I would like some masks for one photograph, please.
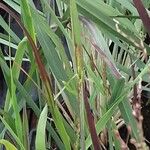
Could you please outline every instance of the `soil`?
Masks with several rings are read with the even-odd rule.
[[[150,141],[149,143],[150,139],[150,100],[149,102],[150,98],[150,93],[146,92],[143,91],[142,94],[142,104],[141,104],[142,106],[142,110],[141,111],[144,119],[143,120],[143,126],[144,136],[146,140],[147,145],[150,147]]]

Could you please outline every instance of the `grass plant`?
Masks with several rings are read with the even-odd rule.
[[[143,90],[149,92],[148,86],[143,86],[142,81],[149,84],[150,60],[149,62],[150,49],[149,44],[145,38],[150,35],[150,21],[149,14],[150,2],[146,0],[97,0],[93,1],[89,0],[41,0],[37,1],[29,0],[2,0],[0,3],[0,12],[5,12],[7,17],[0,15],[0,27],[4,31],[0,33],[0,64],[2,72],[7,89],[2,100],[4,104],[0,106],[0,140],[1,148],[6,148],[6,150],[30,150],[34,149],[39,150],[53,149],[68,150],[76,150],[80,149],[85,150],[91,149],[98,150],[106,149],[115,150],[125,150],[130,148],[129,143],[138,150],[144,150],[148,149],[143,132],[142,124],[143,118],[141,114],[141,95]],[[126,126],[127,132],[126,139],[122,139],[119,131],[122,126]],[[16,27],[22,33],[20,37],[13,26],[15,21]],[[20,80],[25,77],[24,81]]]

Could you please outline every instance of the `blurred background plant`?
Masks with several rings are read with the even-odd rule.
[[[150,91],[149,86],[150,80],[149,76],[150,66],[149,62],[150,48],[149,46],[150,42],[149,32],[150,20],[149,15],[150,1],[146,0],[141,1],[139,0],[97,0],[93,1],[89,0],[1,0],[0,5],[0,64],[1,68],[0,81],[0,139],[1,149],[13,150],[17,149],[24,150],[64,149],[68,150],[75,149],[93,149],[97,150],[106,149],[115,150],[138,149],[148,149],[150,137],[149,126],[150,121],[149,104]]]

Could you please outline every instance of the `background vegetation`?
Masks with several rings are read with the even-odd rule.
[[[150,1],[146,0],[109,0],[41,0],[37,1],[27,0],[1,0],[0,5],[1,12],[0,21],[1,30],[0,37],[0,64],[4,81],[1,87],[0,129],[0,137],[1,149],[13,150],[17,149],[22,150],[27,150],[64,149],[68,150],[75,149],[93,149],[97,150],[102,149],[118,150],[135,149],[149,149],[145,142],[149,143],[144,136],[142,127],[143,119],[141,112],[141,106],[143,102],[141,98],[143,91],[149,93],[149,71],[150,67],[149,60],[150,49],[149,44],[150,25],[149,12]],[[123,127],[127,132],[120,132]],[[146,101],[146,107],[150,103]]]

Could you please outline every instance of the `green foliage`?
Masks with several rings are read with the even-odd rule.
[[[105,148],[109,144],[110,149],[121,149],[121,146],[128,146],[116,133],[119,129],[119,125],[125,124],[131,128],[130,135],[142,148],[147,149],[145,145],[142,128],[140,128],[141,123],[133,114],[135,108],[132,100],[140,98],[141,92],[141,88],[150,92],[150,89],[141,85],[142,80],[148,83],[150,82],[149,73],[150,66],[149,61],[150,47],[145,41],[148,29],[140,10],[136,8],[132,1],[126,0],[97,0],[93,1],[89,0],[54,0],[55,2],[44,0],[40,0],[40,9],[36,8],[32,0],[12,0],[14,1],[3,0],[9,7],[0,2],[0,6],[9,16],[7,21],[0,15],[0,26],[5,31],[0,34],[0,51],[0,64],[7,88],[6,96],[3,100],[5,105],[0,107],[0,131],[2,131],[0,143],[8,149],[16,149],[27,150],[34,149],[38,150],[55,149],[69,150],[86,149],[95,149],[94,139],[99,142],[100,150],[102,146]],[[18,37],[16,32],[12,27],[11,17],[18,23],[20,29],[22,29],[23,38]],[[150,2],[145,0],[143,9],[149,13]],[[27,63],[29,69],[25,70],[21,64]],[[8,49],[8,53],[2,53],[3,46]],[[108,143],[103,142],[101,135],[104,135],[105,139]],[[25,81],[21,83],[22,76],[26,76]],[[19,18],[15,13],[19,12]],[[30,113],[34,115],[30,119]],[[90,122],[95,125],[92,128]],[[95,130],[95,134],[90,132]]]
[[[41,115],[40,115],[37,127],[36,139],[35,143],[36,141],[36,145],[34,146],[36,146],[36,150],[39,150],[44,149],[42,150],[46,149],[45,139],[46,135],[45,137],[46,133],[45,129],[46,131],[46,126],[47,116],[48,109],[47,105],[46,105],[41,113]]]

